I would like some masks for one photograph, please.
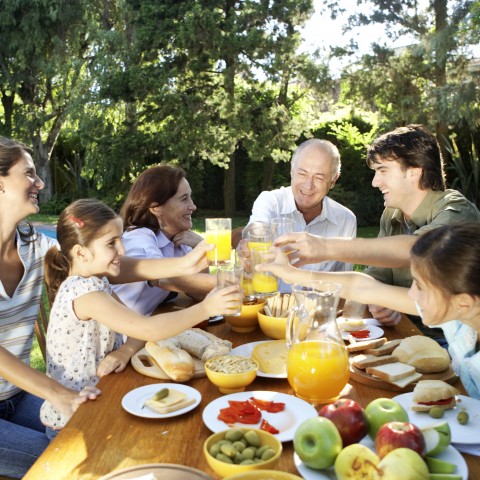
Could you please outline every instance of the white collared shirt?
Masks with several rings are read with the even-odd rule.
[[[287,216],[294,219],[294,232],[305,232],[324,237],[341,237],[354,238],[356,234],[356,218],[352,211],[327,196],[323,198],[322,213],[307,224],[302,214],[296,206],[291,186],[262,192],[255,201],[252,210],[252,214],[249,220],[249,224],[256,221],[267,223],[274,218]],[[306,265],[301,269],[316,271],[348,271],[353,269],[352,264],[335,261],[326,261],[318,263]],[[286,286],[282,284],[281,291],[290,291]]]

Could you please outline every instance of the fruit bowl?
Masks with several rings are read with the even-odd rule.
[[[257,299],[252,301],[246,302],[242,305],[241,312],[239,316],[224,316],[225,321],[228,323],[233,331],[241,333],[246,333],[253,332],[258,324],[258,318],[257,313],[265,306],[265,301]]]
[[[273,435],[263,430],[247,428],[234,428],[215,433],[206,439],[203,449],[205,457],[209,466],[222,478],[240,474],[251,471],[258,470],[273,469],[280,457],[282,452],[282,443]],[[269,452],[269,459],[254,461],[252,458],[252,463],[240,464],[225,462],[213,455],[216,453],[218,442],[228,440],[233,444],[233,440],[237,435],[239,431],[244,439],[250,438],[250,433],[246,432],[253,432],[253,436],[259,440],[260,446],[263,450],[270,449],[274,452]],[[230,447],[223,447],[224,451],[229,451]],[[257,449],[253,449],[255,459]],[[247,446],[250,447],[250,441]]]
[[[258,311],[258,321],[261,329],[266,336],[270,338],[280,340],[285,339],[286,333],[287,317],[275,317],[266,315],[263,311]]]
[[[225,355],[210,359],[205,364],[205,372],[210,381],[219,388],[220,392],[227,394],[245,391],[246,386],[252,383],[256,377],[259,366],[257,361],[247,357],[231,355]]]

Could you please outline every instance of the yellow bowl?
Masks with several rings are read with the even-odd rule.
[[[274,456],[267,460],[251,464],[242,464],[227,463],[216,458],[210,454],[210,449],[215,443],[225,439],[225,435],[228,430],[221,431],[212,435],[205,441],[203,449],[208,464],[221,478],[256,470],[274,469],[273,468],[282,454],[282,443],[273,435],[263,430],[248,428],[239,428],[244,432],[251,430],[255,431],[259,437],[261,446],[266,445],[272,448],[276,452]]]
[[[282,480],[302,480],[302,477],[286,472],[283,472],[275,470],[255,470],[246,472],[227,477],[224,480]]]
[[[262,311],[258,311],[258,319],[260,327],[264,334],[268,337],[274,339],[281,340],[286,338],[286,333],[287,317],[274,317],[268,316]]]
[[[253,332],[258,324],[258,317],[257,315],[259,310],[263,309],[266,301],[260,300],[256,300],[256,303],[252,304],[242,304],[241,314],[238,316],[224,316],[225,320],[230,326],[233,331],[241,333],[246,333]]]
[[[205,364],[205,369],[206,375],[212,383],[218,387],[221,392],[226,394],[244,391],[246,386],[252,383],[256,377],[259,366],[257,361],[249,357],[230,355],[226,355],[209,359]],[[232,371],[235,370],[235,366],[237,363],[241,365],[250,364],[253,368],[237,373],[225,373],[212,368],[212,363],[213,366],[219,362],[226,362],[227,360],[232,367]],[[238,367],[237,371],[241,369]]]

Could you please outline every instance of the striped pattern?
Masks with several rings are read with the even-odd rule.
[[[47,251],[51,246],[56,245],[56,240],[39,233],[37,239],[30,243],[24,241],[17,235],[18,252],[24,266],[25,272],[12,298],[8,297],[0,281],[0,345],[28,365],[30,361],[30,355],[34,333],[34,323],[37,317],[42,294],[42,288],[44,281],[44,258]],[[0,377],[0,400],[4,400],[19,392],[18,388]]]

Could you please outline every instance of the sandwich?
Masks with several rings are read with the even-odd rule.
[[[450,358],[447,350],[443,348],[434,340],[428,337],[421,335],[415,335],[403,339],[398,347],[391,353],[402,362],[414,366],[417,371],[423,373],[434,373],[446,370],[450,364]]]
[[[179,410],[188,406],[195,402],[195,398],[188,398],[186,394],[170,388],[163,388],[155,393],[152,398],[146,400],[144,406],[157,413],[164,414]]]
[[[439,407],[445,410],[455,407],[456,403],[455,395],[459,393],[456,388],[445,382],[440,380],[423,380],[418,382],[413,391],[412,399],[414,403],[411,408],[414,411],[428,411],[433,407]]]

